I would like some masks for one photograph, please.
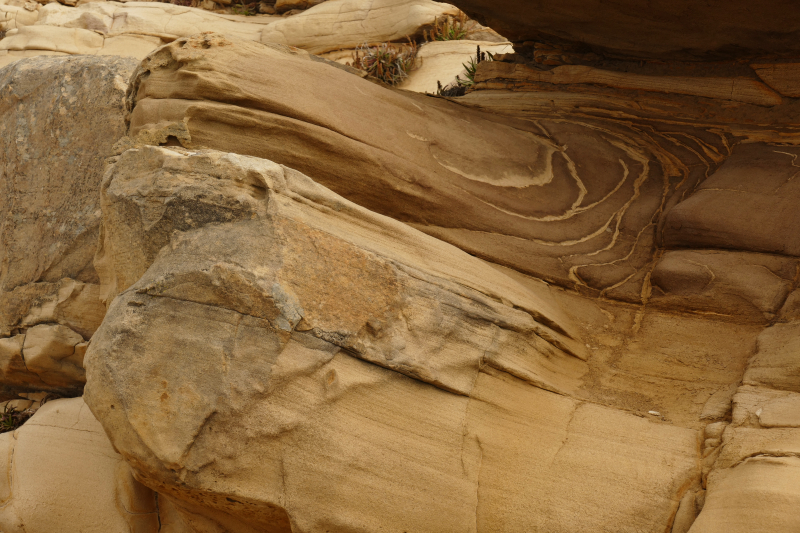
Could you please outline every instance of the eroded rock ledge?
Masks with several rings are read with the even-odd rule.
[[[695,477],[695,432],[572,398],[586,370],[585,348],[570,337],[571,321],[551,302],[486,264],[453,247],[347,201],[295,171],[265,160],[215,152],[146,147],[124,152],[107,172],[103,188],[104,232],[102,279],[120,290],[88,352],[86,400],[105,427],[116,449],[134,466],[139,479],[184,510],[188,520],[213,520],[239,531],[318,531],[333,526],[348,530],[375,529],[389,523],[394,530],[477,531],[500,520],[521,525],[542,519],[537,512],[509,513],[499,501],[526,484],[518,477],[535,471],[540,483],[523,490],[525,499],[558,498],[560,514],[542,501],[549,531],[621,520],[652,529],[668,521],[676,505],[675,494]],[[589,460],[593,477],[610,479],[614,490],[573,498],[562,475]],[[619,445],[634,459],[624,468],[647,468],[648,476],[638,481],[617,477]],[[643,515],[633,504],[648,493],[652,507]],[[131,258],[129,251],[161,250],[152,257]],[[600,514],[593,517],[579,509],[587,504]]]

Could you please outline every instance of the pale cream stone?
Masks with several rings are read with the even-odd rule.
[[[477,46],[480,46],[481,51],[492,54],[500,54],[513,53],[513,46],[509,43],[501,43],[465,40],[457,40],[453,41],[436,41],[427,43],[420,47],[418,52],[419,68],[410,73],[408,80],[398,86],[402,89],[424,93],[436,94],[438,81],[443,87],[455,82],[456,75],[461,77],[462,81],[466,79],[465,65],[469,64],[470,60],[476,61]]]
[[[132,531],[147,533],[158,531],[154,494],[132,478],[129,468],[111,446],[103,430],[81,398],[50,400],[17,431],[0,434],[0,530],[15,533],[128,533]]]
[[[445,14],[455,14],[459,11],[451,5],[425,0],[328,0],[297,15],[272,23],[265,28],[261,36],[261,42],[291,45],[317,54],[339,49],[353,49],[364,43],[375,43],[400,40],[420,32],[421,28],[432,24],[436,18]]]

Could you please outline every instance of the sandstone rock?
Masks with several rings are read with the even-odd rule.
[[[85,381],[85,374],[83,370],[83,350],[76,350],[76,346],[84,341],[81,336],[65,326],[57,325],[40,325],[30,328],[26,333],[22,353],[26,368],[40,377],[42,381],[49,385],[56,386],[70,386],[77,382]]]
[[[640,58],[657,58],[678,57],[691,60],[727,58],[737,59],[749,55],[790,55],[800,53],[800,46],[791,36],[800,29],[800,16],[791,0],[770,0],[759,4],[757,10],[745,0],[700,5],[690,0],[681,0],[645,6],[635,1],[623,0],[609,3],[599,0],[565,2],[552,0],[503,0],[499,2],[483,0],[457,0],[453,3],[474,18],[491,27],[513,41],[577,42],[609,54]]]
[[[321,3],[326,0],[276,0],[274,6],[275,12],[282,13],[295,9],[305,10]]]
[[[39,14],[38,10],[34,8],[33,9],[0,3],[0,31],[7,31],[16,29],[33,24],[37,21]]]
[[[16,343],[28,329],[44,322],[72,331],[76,343],[89,338],[102,320],[104,311],[93,261],[98,239],[100,215],[98,194],[105,157],[111,155],[113,143],[124,133],[122,97],[135,62],[129,59],[77,57],[64,59],[37,58],[19,62],[0,71],[0,221],[3,229],[0,239],[0,336],[13,338],[2,342]],[[25,393],[38,384],[45,390],[51,390],[57,385],[42,383],[38,377],[27,374],[15,350],[6,351],[2,382],[4,394],[12,394],[16,385]],[[75,394],[77,374],[71,372],[70,394]],[[51,356],[42,352],[45,361]],[[60,381],[57,387],[68,386]]]
[[[570,398],[587,369],[569,319],[554,303],[463,252],[342,199],[297,172],[264,160],[216,152],[145,147],[124,152],[109,170],[104,186],[104,256],[119,292],[87,355],[87,401],[141,481],[171,500],[182,520],[222,524],[208,530],[314,531],[326,528],[374,530],[388,523],[398,530],[432,531],[521,530],[573,531],[581,524],[591,530],[662,531],[682,497],[681,489],[696,478],[696,430],[647,420],[625,412]],[[126,241],[145,253],[134,259],[117,252]],[[597,492],[598,482],[612,488]]]
[[[800,252],[800,241],[794,228],[800,228],[800,219],[794,206],[800,194],[800,183],[792,179],[800,169],[796,160],[800,154],[800,148],[789,146],[772,146],[760,143],[738,145],[719,169],[699,186],[696,192],[669,212],[666,218],[663,242],[668,246],[722,248],[799,256]]]
[[[22,59],[33,57],[48,56],[63,57],[71,54],[59,52],[34,50],[22,51],[16,51],[0,50],[0,69]]]
[[[796,530],[800,525],[797,508],[800,503],[800,493],[798,489],[800,477],[800,460],[796,457],[771,457],[766,455],[748,458],[739,465],[721,473],[710,480],[707,498],[702,511],[690,530],[690,533],[747,533],[756,531],[787,532]]]
[[[567,286],[579,285],[597,291],[612,291],[629,300],[640,302],[646,267],[651,261],[656,228],[653,220],[667,197],[683,193],[692,179],[672,185],[661,178],[675,169],[658,165],[667,160],[640,146],[642,141],[628,131],[614,130],[616,137],[600,136],[592,125],[542,120],[536,123],[463,108],[451,102],[389,90],[319,63],[247,42],[208,37],[177,41],[145,61],[131,89],[131,135],[164,131],[162,143],[172,134],[187,147],[208,147],[267,158],[299,170],[360,205],[402,221],[479,256]],[[203,78],[202,84],[181,81],[197,75]],[[213,67],[214,79],[199,73]],[[291,71],[291,78],[272,74]],[[380,116],[380,123],[363,118]]]
[[[675,250],[667,252],[660,258],[650,277],[653,293],[650,300],[654,305],[683,310],[687,309],[724,314],[740,317],[751,317],[755,320],[761,321],[773,319],[786,300],[793,286],[799,264],[796,259],[762,254],[711,250]]]
[[[16,37],[11,50],[30,48],[86,54],[119,55],[142,58],[166,41],[211,30],[250,40],[259,40],[266,22],[258,23],[230,18],[204,10],[157,2],[131,2],[124,4],[116,2],[93,2],[70,8],[54,2],[42,7],[34,31],[37,37]],[[82,41],[75,43],[77,38],[89,39],[89,34],[78,30],[86,30],[93,35],[90,46]]]
[[[758,339],[758,349],[749,365],[743,379],[743,385],[764,386],[773,389],[796,392],[800,392],[800,359],[797,355],[800,342],[800,323],[795,322],[777,324],[765,329]]]
[[[752,67],[761,79],[768,85],[781,94],[789,97],[800,98],[800,67],[800,63],[778,63],[774,64],[753,64]]]
[[[734,409],[732,423],[738,426],[744,425],[769,428],[776,427],[800,427],[800,394],[792,392],[749,386],[741,386],[734,398]]]
[[[128,467],[113,449],[99,424],[80,398],[49,401],[17,431],[0,434],[0,529],[9,533],[126,533],[130,531],[148,533],[159,531],[156,503],[153,493],[133,479]]]
[[[0,380],[3,385],[3,396],[7,398],[16,396],[16,390],[12,391],[7,390],[9,384],[13,385],[17,387],[28,385],[32,388],[35,387],[48,388],[38,375],[28,371],[22,356],[22,350],[25,338],[25,335],[17,335],[12,337],[0,338],[0,372],[2,372]]]
[[[35,50],[47,50],[69,54],[95,54],[102,48],[104,41],[103,37],[94,32],[77,28],[67,28],[40,26],[24,26],[16,33],[0,41],[0,49],[12,51]]]
[[[713,466],[707,469],[707,499],[690,532],[695,533],[730,531],[791,531],[797,528],[800,520],[796,510],[800,494],[796,489],[800,467],[800,396],[792,366],[796,366],[798,358],[791,345],[796,340],[797,323],[785,323],[767,327],[759,337],[755,355],[750,361],[741,386],[733,398],[733,409],[730,425],[726,425],[723,432],[706,433],[712,440],[711,444],[720,447],[709,455]]]
[[[436,94],[438,81],[445,87],[454,81],[457,75],[464,79],[464,64],[468,64],[470,59],[475,59],[477,45],[480,46],[482,51],[494,54],[512,53],[514,48],[509,44],[467,40],[459,40],[457,41],[438,41],[427,43],[419,49],[418,56],[421,62],[419,69],[413,72],[409,79],[399,87],[403,89],[418,92]]]
[[[261,36],[261,42],[284,44],[304,49],[313,54],[317,54],[339,49],[353,49],[360,44],[403,40],[421,32],[423,28],[432,24],[437,17],[446,14],[456,14],[458,10],[447,4],[424,0],[328,0],[298,15],[272,23],[265,28]]]
[[[68,327],[87,339],[91,338],[94,332],[99,326],[105,314],[105,307],[103,303],[99,285],[90,283],[82,283],[66,278],[56,284],[38,283],[34,286],[38,289],[42,289],[43,296],[37,298],[36,305],[29,308],[28,313],[18,324],[23,328],[43,323],[57,323]],[[20,291],[15,291],[12,296],[16,295]]]

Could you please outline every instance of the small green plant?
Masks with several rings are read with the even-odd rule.
[[[474,85],[477,68],[480,63],[486,61],[493,61],[494,59],[493,55],[489,52],[481,52],[479,44],[475,58],[470,58],[468,63],[462,63],[465,69],[465,79],[461,79],[457,74],[456,79],[457,84],[464,87],[470,87]]]
[[[26,422],[33,414],[33,410],[28,410],[18,411],[16,408],[6,405],[1,415],[0,413],[0,433],[14,431]]]
[[[258,11],[258,5],[255,3],[245,4],[243,0],[238,3],[233,3],[231,7],[232,13],[238,15],[251,16],[255,16]]]
[[[469,20],[463,12],[459,12],[457,16],[446,15],[435,20],[431,29],[423,31],[423,36],[426,41],[437,41],[460,40],[465,39],[475,25],[474,21]]]
[[[409,73],[417,68],[418,64],[417,51],[417,45],[409,40],[408,45],[400,45],[385,43],[372,47],[365,43],[354,51],[352,66],[365,71],[370,75],[391,85],[397,85],[408,78]]]
[[[475,58],[470,57],[468,63],[461,63],[465,70],[464,78],[462,79],[460,75],[457,75],[455,81],[447,86],[443,87],[440,81],[437,81],[437,96],[454,97],[466,95],[466,89],[475,85],[475,77],[477,69],[479,63],[487,61],[494,61],[494,56],[489,52],[482,52],[478,45]]]

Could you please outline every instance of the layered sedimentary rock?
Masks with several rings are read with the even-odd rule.
[[[557,532],[624,524],[619,531],[661,531],[674,512],[681,495],[698,480],[696,431],[575,398],[589,369],[579,327],[541,282],[517,280],[453,247],[347,201],[295,171],[264,160],[216,152],[144,147],[124,152],[109,170],[104,185],[103,279],[120,292],[89,349],[87,401],[103,423],[117,450],[136,468],[139,479],[168,499],[189,519],[239,531],[301,531],[374,529],[389,524],[393,530],[452,531],[523,530],[538,527]],[[602,493],[593,489],[601,480],[612,488]],[[622,466],[616,459],[623,449],[629,461]],[[636,480],[630,477],[641,468],[648,474]],[[151,251],[131,258],[129,250]]]
[[[171,21],[137,16],[145,6],[48,7],[50,24],[30,25],[31,16],[14,9],[12,40],[45,38],[43,27],[106,43],[117,29],[172,43],[147,58],[132,76],[124,116],[119,100],[128,76],[87,78],[108,108],[75,126],[99,133],[76,142],[61,123],[83,109],[69,84],[83,73],[124,71],[115,61],[84,58],[81,70],[24,76],[27,62],[14,66],[10,94],[41,95],[40,110],[21,97],[0,118],[0,127],[15,128],[0,159],[12,207],[0,205],[3,386],[8,394],[34,390],[76,394],[87,379],[86,400],[112,444],[105,441],[80,399],[48,402],[26,426],[1,440],[10,450],[0,524],[30,533],[51,533],[64,509],[66,479],[103,490],[91,519],[72,521],[77,529],[175,533],[373,531],[795,532],[798,528],[800,254],[796,209],[800,124],[793,12],[778,23],[760,17],[785,7],[777,0],[752,13],[739,4],[696,6],[694,22],[716,12],[720,31],[688,29],[679,44],[674,27],[680,3],[635,10],[624,4],[588,6],[462,2],[464,7],[501,25],[517,43],[479,65],[468,93],[457,99],[434,98],[388,88],[274,40],[340,56],[371,30],[395,40],[428,20],[432,3],[372,2],[372,12],[349,0],[330,1],[239,36],[206,34],[190,37],[192,9]],[[92,441],[46,457],[54,442],[71,442],[78,430]],[[318,29],[341,21],[342,46]],[[83,161],[98,156],[82,176],[62,161]],[[25,164],[35,155],[57,179]],[[44,493],[52,504],[35,508],[33,493]],[[25,137],[31,125],[57,134]],[[101,185],[99,162],[113,153]],[[458,48],[464,43],[437,43],[428,50]],[[589,25],[579,18],[590,15],[608,23]],[[33,235],[35,254],[20,244]]]
[[[402,221],[479,256],[551,282],[631,302],[647,301],[651,293],[649,274],[658,259],[657,238],[672,246],[677,214],[703,199],[699,192],[667,217],[662,216],[733,154],[719,176],[748,174],[758,151],[771,158],[760,166],[768,174],[774,165],[791,174],[796,147],[777,146],[794,140],[789,122],[799,113],[792,102],[738,102],[746,113],[764,112],[763,104],[777,107],[768,116],[782,116],[784,124],[771,128],[737,124],[732,120],[730,92],[717,98],[672,94],[672,86],[653,87],[640,98],[647,106],[637,111],[599,107],[574,113],[573,105],[599,105],[610,98],[597,88],[591,93],[552,92],[545,98],[531,98],[533,88],[502,94],[493,87],[521,86],[513,76],[529,81],[536,70],[499,61],[482,64],[476,79],[481,89],[463,98],[467,104],[493,112],[472,111],[449,102],[387,91],[349,75],[297,57],[245,43],[208,38],[209,49],[200,56],[190,51],[201,45],[189,41],[172,44],[144,63],[131,91],[131,134],[148,136],[177,127],[173,136],[186,147],[209,147],[268,158],[297,169],[359,204]],[[715,116],[711,121],[666,116],[672,101],[658,94],[665,91],[678,102]],[[755,304],[759,311],[774,314],[778,301]],[[735,148],[736,138],[771,141]],[[772,238],[779,241],[792,225],[784,220],[784,229],[775,228]],[[790,260],[779,277],[794,279]],[[697,93],[696,84],[687,77],[679,83]],[[222,77],[204,75],[211,64]],[[271,76],[276,69],[292,72],[290,76]],[[360,119],[367,116],[382,116],[380,123]],[[715,248],[715,244],[697,242],[692,247]],[[733,246],[744,251],[770,251]]]
[[[142,63],[129,92],[130,145],[179,143],[191,153],[138,148],[121,155],[108,177],[105,202],[108,233],[100,266],[109,291],[119,292],[103,342],[92,346],[91,367],[103,372],[88,400],[146,484],[168,495],[185,516],[201,515],[222,524],[235,519],[241,528],[312,531],[334,526],[354,530],[388,524],[418,530],[543,531],[714,531],[714,523],[739,524],[742,531],[769,515],[775,530],[791,530],[794,519],[782,489],[754,489],[766,504],[746,517],[727,511],[735,498],[749,498],[739,488],[742,458],[763,481],[761,456],[781,484],[792,484],[793,436],[768,432],[791,423],[791,390],[739,383],[753,372],[772,322],[795,316],[798,261],[791,242],[797,225],[788,207],[794,197],[797,103],[752,74],[745,80],[727,66],[706,77],[678,64],[657,75],[652,64],[628,74],[597,66],[543,69],[504,55],[479,67],[475,90],[455,103],[390,90],[287,50],[208,36],[177,41]],[[445,241],[491,262],[483,280],[512,280],[525,288],[495,293],[548,329],[536,333],[561,355],[544,367],[528,359],[545,345],[509,343],[502,322],[476,364],[463,361],[456,379],[446,346],[461,346],[451,324],[469,322],[472,341],[481,344],[481,326],[462,315],[421,315],[415,310],[416,288],[394,275],[365,292],[383,295],[386,286],[400,286],[404,330],[365,317],[395,306],[376,296],[368,307],[348,284],[373,268],[340,275],[322,259],[288,260],[308,256],[290,242],[314,240],[313,258],[360,256],[326,242],[330,237],[275,236],[275,230],[300,216],[282,210],[298,201],[313,211],[302,222],[375,254],[365,226],[340,232],[341,220],[317,222],[321,192],[313,200],[274,177],[252,186],[258,159],[195,151],[208,147],[272,160],[301,171],[360,206],[414,226],[418,243]],[[260,411],[293,422],[290,431],[251,442],[270,442],[272,489],[251,485],[222,462],[206,466],[202,453],[236,448],[226,437],[253,426],[234,418],[236,393],[175,391],[167,379],[160,389],[142,380],[141,389],[119,389],[101,383],[130,383],[136,367],[105,363],[112,348],[130,354],[164,336],[154,325],[190,315],[169,306],[197,304],[253,317],[252,309],[277,306],[258,328],[290,339],[273,349],[276,369],[302,333],[331,344],[302,345],[325,354],[296,385],[308,394],[348,383],[345,364],[371,362],[371,370],[398,383],[306,402],[286,399]],[[444,422],[461,409],[461,432],[445,428],[424,435],[439,444],[457,434],[461,471],[437,468],[402,479],[418,458],[394,467],[385,450],[410,428],[396,419],[399,406],[377,418],[383,431],[362,434],[372,445],[351,456],[353,435],[337,427],[365,429],[360,407],[420,381],[437,399],[411,407]],[[272,210],[264,216],[227,199],[186,216],[190,197],[218,182],[225,175],[249,186],[251,198],[263,193]],[[247,332],[203,310],[203,332],[226,323],[214,338],[238,338],[218,348],[221,361],[246,361]],[[226,256],[250,273],[258,262],[268,305],[255,306],[250,286],[218,265],[188,259]],[[157,347],[135,357],[155,376],[170,354],[189,352],[196,337],[204,347],[211,340],[194,331],[172,348]],[[420,496],[421,503],[396,515],[369,496],[380,486]],[[263,217],[270,221],[261,233],[240,229],[249,244],[264,239],[273,254],[257,262],[252,247],[236,252],[234,227]],[[304,324],[307,309],[327,309],[336,320],[363,311],[353,327]],[[114,235],[133,232],[145,253],[133,261],[116,259]],[[326,290],[348,295],[348,312],[337,312],[324,294],[296,288],[324,277]],[[178,429],[177,405],[190,405],[186,397],[221,398],[200,408],[194,421]],[[156,412],[158,405],[173,436],[168,442],[134,410]],[[355,464],[360,473],[382,471],[392,484],[349,479],[339,461]],[[752,429],[740,413],[744,401],[771,407]],[[416,244],[402,260],[424,273],[427,245]],[[342,502],[326,507],[302,498],[336,478],[324,500]],[[446,264],[483,266],[477,258],[441,253]],[[123,205],[134,205],[158,232],[148,234]],[[538,303],[522,308],[511,297],[527,290],[539,297]],[[441,349],[410,342],[407,336],[444,338]],[[338,422],[330,424],[298,410],[302,404],[323,412]],[[153,400],[147,408],[123,400],[135,390]],[[407,437],[402,448],[413,457],[428,457],[415,442]],[[448,484],[455,500],[430,498]],[[378,357],[369,336],[386,339]],[[790,349],[775,357],[789,365],[795,360]],[[197,375],[213,374],[216,364],[205,363]],[[304,272],[303,280],[282,280],[295,270]],[[198,387],[226,386],[210,378]],[[574,61],[568,53],[546,61]],[[322,457],[316,449],[341,450]],[[452,301],[438,291],[433,301]],[[362,119],[381,115],[380,125]],[[266,386],[266,399],[279,392]],[[219,479],[234,479],[222,490]]]
[[[127,58],[77,58],[63,59],[36,58],[0,71],[0,272],[0,372],[2,376],[2,395],[7,399],[22,391],[49,390],[78,394],[84,382],[82,359],[89,340],[106,313],[99,289],[99,278],[93,265],[100,225],[99,187],[105,158],[111,155],[114,142],[125,130],[122,112],[124,90],[136,62]]]
[[[746,0],[712,1],[701,4],[688,0],[657,2],[645,5],[631,0],[619,0],[614,2],[573,0],[567,1],[539,0],[503,0],[499,2],[482,0],[454,0],[454,4],[514,41],[569,43],[611,54],[655,59],[678,58],[693,60],[715,58],[737,59],[747,55],[780,55],[794,57],[800,52],[800,46],[796,37],[800,28],[800,14],[792,0],[770,0],[756,5]]]

